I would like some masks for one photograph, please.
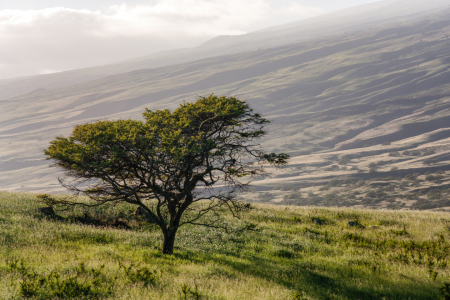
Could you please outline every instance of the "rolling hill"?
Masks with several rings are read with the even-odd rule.
[[[245,37],[222,37],[211,41],[200,51],[185,48],[186,55],[179,55],[179,64],[169,58],[182,52],[167,53],[114,65],[29,78],[0,81],[0,110],[5,113],[0,114],[0,188],[8,190],[35,191],[60,191],[56,169],[48,169],[41,150],[56,136],[69,134],[74,125],[102,119],[139,118],[144,109],[174,108],[183,100],[194,101],[199,94],[232,95],[249,102],[254,109],[273,121],[267,129],[271,132],[262,142],[268,150],[287,152],[293,156],[292,164],[284,170],[274,170],[271,177],[254,182],[256,192],[245,196],[248,200],[257,200],[264,196],[271,201],[301,200],[292,203],[308,204],[366,206],[371,205],[400,207],[417,203],[419,199],[393,200],[387,196],[372,203],[355,195],[373,189],[372,182],[356,186],[356,181],[391,176],[405,197],[417,189],[432,189],[447,185],[445,175],[439,182],[425,179],[425,172],[450,170],[450,6],[444,1],[427,1],[427,11],[420,11],[425,2],[421,1],[401,1],[386,1],[338,13],[329,23],[319,17],[308,24],[321,24],[309,35],[301,33],[309,30],[304,21],[249,34]],[[423,183],[420,188],[415,181],[406,186],[399,177],[418,172],[414,179]],[[329,185],[331,179],[340,180],[339,184]],[[158,60],[166,62],[159,66],[151,63]],[[374,17],[381,9],[384,14]],[[444,203],[438,207],[450,206]]]
[[[184,299],[219,299],[298,300],[337,299],[341,300],[384,299],[437,300],[449,296],[450,231],[450,215],[443,212],[367,210],[339,208],[292,207],[257,204],[239,220],[223,214],[223,221],[232,221],[237,226],[249,222],[257,224],[256,230],[226,232],[212,228],[191,225],[183,226],[177,234],[176,249],[173,255],[161,255],[161,232],[156,226],[129,212],[133,205],[104,205],[87,210],[79,206],[50,217],[35,212],[39,205],[34,194],[0,192],[0,252],[3,258],[0,262],[0,299],[94,299],[159,299],[163,300]]]

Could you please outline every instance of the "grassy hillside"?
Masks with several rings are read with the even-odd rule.
[[[128,206],[109,206],[87,211],[80,208],[60,213],[58,217],[44,217],[33,210],[39,206],[33,194],[15,194],[3,192],[0,196],[0,299],[19,299],[26,296],[44,300],[58,296],[63,300],[75,295],[81,298],[124,299],[236,299],[450,299],[450,281],[450,215],[442,212],[398,211],[258,205],[240,221],[257,223],[256,231],[228,234],[213,229],[194,227],[184,227],[179,234],[174,256],[164,256],[160,254],[161,237],[158,229],[133,216]]]

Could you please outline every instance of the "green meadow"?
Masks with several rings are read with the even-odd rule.
[[[211,228],[186,226],[179,231],[174,255],[161,255],[161,234],[159,228],[134,215],[132,205],[103,206],[92,209],[78,207],[50,217],[37,213],[35,209],[42,206],[35,195],[1,192],[0,200],[0,299],[450,299],[450,215],[444,212],[369,210],[330,207],[326,208],[252,204],[252,209],[240,219],[233,219],[224,212],[224,221],[232,222],[237,226],[250,223],[257,225],[254,230],[230,233]]]

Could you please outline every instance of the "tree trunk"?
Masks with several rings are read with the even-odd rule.
[[[166,231],[168,232],[164,233],[163,250],[163,254],[173,254],[174,245],[176,233],[176,230],[168,230]]]

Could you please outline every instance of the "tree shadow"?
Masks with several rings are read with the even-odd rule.
[[[90,215],[86,213],[83,215],[69,215],[65,217],[59,215],[55,213],[55,214],[50,215],[36,214],[34,217],[38,219],[42,219],[44,218],[55,222],[68,223],[72,223],[81,225],[85,225],[102,228],[112,228],[129,230],[133,229],[130,223],[132,221],[141,221],[135,219],[115,217],[112,218],[107,216]]]
[[[303,262],[293,259],[287,263],[276,259],[257,257],[244,257],[227,254],[222,256],[198,255],[189,256],[189,260],[195,263],[213,262],[225,266],[230,267],[234,270],[252,277],[258,277],[267,281],[275,283],[297,292],[305,292],[308,296],[318,299],[375,299],[416,299],[421,300],[428,299],[432,300],[439,299],[439,291],[433,285],[418,281],[411,277],[407,283],[408,278],[401,284],[394,284],[388,274],[381,271],[375,272],[359,270],[355,273],[350,266],[335,266],[329,269],[317,266],[310,262]]]

